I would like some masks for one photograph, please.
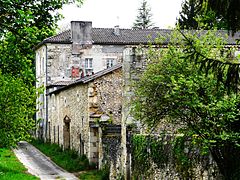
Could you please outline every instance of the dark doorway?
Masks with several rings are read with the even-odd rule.
[[[64,119],[63,134],[63,141],[64,149],[70,149],[70,121],[71,121],[69,117],[67,116],[66,115]]]

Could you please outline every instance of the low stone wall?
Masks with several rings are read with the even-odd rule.
[[[162,139],[162,147],[158,144],[155,150],[148,148],[149,141],[142,150],[147,154],[142,154],[134,151],[133,142],[128,138],[137,132],[131,132],[129,135],[128,127],[133,125],[136,126],[138,133],[145,133],[144,129],[140,122],[135,121],[131,114],[132,101],[134,97],[134,89],[132,84],[137,82],[146,68],[148,59],[145,56],[144,50],[142,51],[135,47],[131,46],[124,49],[123,70],[123,92],[122,129],[122,134],[121,147],[122,151],[121,160],[121,167],[120,171],[126,180],[133,178],[134,176],[138,179],[170,179],[168,180],[177,179],[197,179],[195,180],[204,179],[222,179],[216,164],[210,155],[206,156],[201,156],[198,149],[190,150],[187,146],[183,149],[182,154],[177,154],[181,157],[176,157],[176,148],[174,153],[174,150],[171,143],[165,138]],[[157,134],[162,132],[173,133],[176,131],[176,126],[169,125],[167,122],[159,125]],[[146,158],[136,164],[136,160],[143,158]],[[147,168],[143,168],[146,164]],[[141,150],[141,147],[137,148]],[[180,156],[184,155],[184,157]]]
[[[160,135],[137,135],[135,134],[132,138],[131,142],[132,172],[132,177],[138,178],[149,179],[194,179],[192,180],[215,179],[219,180],[223,179],[218,169],[217,165],[214,161],[210,154],[202,155],[200,148],[192,144],[190,140],[185,137],[178,137],[173,135],[169,135],[164,134]]]

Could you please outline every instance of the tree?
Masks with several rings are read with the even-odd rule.
[[[12,1],[4,0],[1,2],[0,13],[0,77],[1,81],[0,94],[0,116],[1,132],[0,130],[1,137],[0,146],[8,146],[15,145],[18,140],[26,139],[34,126],[33,109],[35,109],[36,95],[36,91],[34,85],[35,80],[34,69],[34,47],[44,39],[54,34],[55,30],[57,26],[56,23],[62,16],[53,12],[62,8],[63,4],[74,3],[81,3],[81,0],[66,0],[62,1],[56,0],[52,0],[40,1],[36,0],[24,1]]]
[[[33,48],[40,42],[45,38],[53,35],[54,31],[57,27],[56,22],[61,18],[60,14],[53,12],[62,8],[63,5],[67,3],[74,3],[76,2],[81,3],[81,0],[71,1],[67,0],[61,1],[57,0],[37,1],[39,0],[21,1],[9,1],[5,0],[1,3],[0,12],[0,38],[1,44],[0,51],[1,49],[0,58],[1,60],[0,65],[3,75],[5,72],[17,75],[24,69],[21,68],[27,68],[32,67],[34,60],[34,53]],[[18,63],[23,62],[22,58],[30,60],[28,64],[22,65]]]
[[[198,23],[195,18],[196,18],[196,16],[200,14],[201,8],[201,7],[200,3],[193,0],[186,0],[182,5],[182,9],[180,13],[180,18],[178,20],[179,27],[182,29],[197,29],[198,27]]]
[[[145,72],[139,81],[135,85],[136,90],[134,104],[133,113],[136,119],[141,121],[151,129],[166,121],[169,123],[176,125],[176,133],[182,133],[191,140],[193,144],[198,144],[204,154],[209,151],[212,155],[218,166],[220,171],[226,179],[239,179],[240,175],[239,171],[240,165],[240,159],[239,155],[240,149],[240,115],[239,102],[240,98],[234,89],[227,89],[224,83],[215,78],[215,71],[208,71],[208,74],[201,70],[203,68],[201,63],[196,63],[194,59],[196,59],[200,62],[209,59],[219,59],[224,63],[235,61],[229,57],[230,50],[225,49],[223,38],[216,36],[216,32],[204,31],[190,34],[178,31],[173,33],[167,49],[163,49],[151,48],[148,54],[149,64]],[[192,56],[192,43],[199,54]],[[228,78],[227,71],[222,71],[222,79]]]
[[[182,29],[184,28],[189,29],[194,29],[199,28],[196,23],[199,22],[203,23],[206,25],[205,29],[215,28],[220,29],[227,29],[232,31],[235,32],[240,29],[240,11],[238,7],[240,6],[240,1],[236,0],[229,0],[225,1],[221,0],[215,1],[217,0],[199,0],[195,1],[189,0],[185,0],[185,1],[182,6],[182,10],[180,13],[180,17],[178,21],[179,24]]]
[[[31,131],[35,124],[32,119],[34,115],[35,111],[35,105],[34,107],[36,93],[32,92],[33,90],[28,88],[24,81],[19,78],[12,77],[11,75],[4,75],[0,73],[0,103],[1,101],[0,108],[0,137],[1,135],[0,143],[0,147],[13,146],[21,140],[25,140],[29,139]]]
[[[151,13],[151,9],[148,7],[147,2],[146,0],[143,0],[141,6],[138,10],[138,14],[134,23],[133,26],[134,29],[146,29],[150,28],[154,25],[151,20],[152,15]]]
[[[217,1],[213,0],[198,0],[193,3],[198,4],[197,8],[202,10],[198,10],[200,14],[194,13],[190,13],[186,10],[190,7],[187,5],[193,2],[190,0],[186,0],[183,5],[183,8],[180,14],[179,24],[181,29],[224,29],[229,31],[231,35],[235,38],[235,33],[240,27],[240,11],[237,7],[240,5],[240,1],[236,0],[229,0],[225,1],[221,0]],[[239,73],[239,67],[240,63],[236,61],[232,62],[231,61],[227,62],[222,62],[221,60],[214,58],[210,59],[205,57],[205,60],[200,62],[202,67],[204,68],[206,73],[213,70],[217,78],[221,81],[222,79],[223,71],[227,71],[227,78],[225,78],[225,86],[232,88],[234,87],[237,92],[238,88]],[[191,57],[196,57],[192,59],[196,62],[199,60],[195,59],[200,55],[198,50],[194,46],[191,41],[188,41],[189,53],[191,50]],[[187,22],[191,21],[191,23]]]
[[[224,18],[219,14],[213,10],[212,10],[211,6],[206,3],[205,1],[201,0],[193,1],[195,0],[186,0],[182,5],[182,9],[180,13],[180,17],[178,20],[178,24],[181,29],[208,29],[214,29],[212,28],[219,29],[227,29],[227,20]]]
[[[240,29],[240,8],[239,10],[240,5],[240,1],[238,0],[212,0],[204,1],[202,0],[203,1],[202,3],[203,5],[205,1],[207,2],[207,8],[212,10],[216,13],[216,17],[218,17],[224,21],[225,21],[227,25],[227,29],[232,31],[235,32]]]

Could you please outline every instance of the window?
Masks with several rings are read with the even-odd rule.
[[[92,75],[93,71],[93,59],[91,58],[86,58],[85,61],[85,66],[84,64],[85,70],[85,74],[88,75]]]
[[[92,63],[93,59],[91,58],[86,58],[85,61],[85,69],[92,69]]]
[[[113,66],[114,64],[114,59],[108,59],[107,58],[106,63],[107,68],[109,68]]]

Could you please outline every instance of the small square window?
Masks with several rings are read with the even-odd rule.
[[[107,58],[106,63],[107,68],[109,68],[113,66],[114,64],[114,59],[108,59]]]
[[[85,69],[92,69],[93,65],[92,67],[93,63],[92,65],[93,61],[92,63],[93,59],[91,58],[86,58],[85,61]]]

